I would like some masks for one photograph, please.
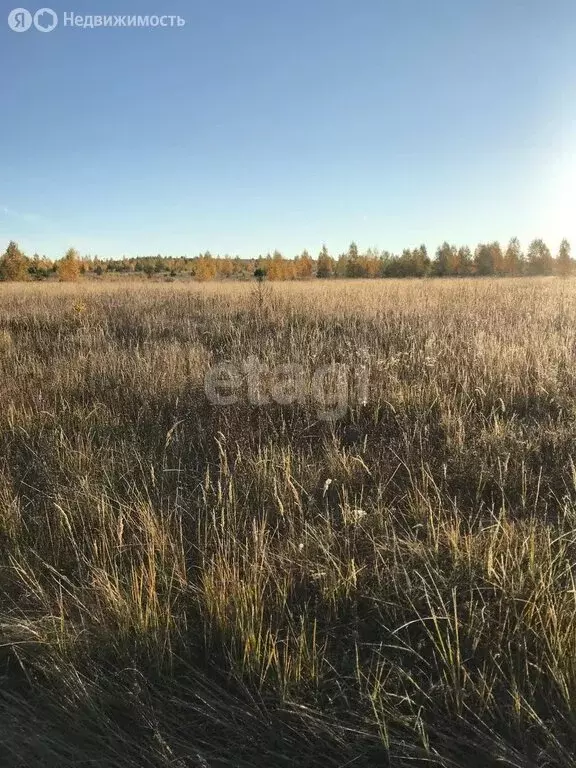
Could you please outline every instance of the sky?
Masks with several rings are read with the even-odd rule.
[[[444,239],[459,245],[519,237],[523,245],[542,236],[554,252],[565,235],[576,245],[576,2],[570,0],[165,0],[47,0],[60,19],[53,32],[12,32],[6,20],[15,0],[0,0],[0,251],[14,238],[26,253],[58,258],[70,247],[102,258],[145,255],[193,256],[202,251],[251,257],[277,249],[290,258],[305,249],[316,255],[324,242],[335,256],[351,243],[396,252],[425,243],[432,252]],[[183,27],[82,29],[63,26],[64,12],[85,15],[178,14],[187,22]]]

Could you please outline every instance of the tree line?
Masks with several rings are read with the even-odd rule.
[[[80,256],[75,249],[70,248],[60,260],[52,261],[35,254],[32,258],[28,258],[20,249],[16,242],[11,240],[0,259],[0,281],[24,281],[33,279],[40,280],[47,279],[55,275],[62,281],[77,280],[81,273],[86,271]]]
[[[479,244],[473,252],[468,246],[458,246],[445,241],[431,258],[425,245],[396,254],[371,248],[362,253],[353,241],[347,251],[337,256],[332,256],[324,245],[315,259],[306,250],[294,258],[287,258],[278,251],[253,259],[225,256],[213,256],[209,251],[194,257],[148,256],[106,260],[90,256],[81,257],[73,247],[59,260],[50,260],[35,254],[30,258],[23,253],[15,242],[11,241],[0,259],[0,280],[43,280],[53,278],[67,281],[79,279],[82,275],[101,277],[106,273],[141,274],[149,278],[160,276],[171,279],[187,275],[199,281],[218,279],[250,279],[256,270],[272,281],[296,279],[438,277],[551,275],[569,276],[574,270],[570,244],[565,238],[554,256],[542,238],[533,240],[524,253],[517,238],[512,238],[504,249],[497,241]]]

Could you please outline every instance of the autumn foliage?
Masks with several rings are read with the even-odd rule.
[[[58,272],[59,280],[63,282],[70,282],[75,281],[79,278],[81,266],[78,254],[75,249],[71,248],[67,252],[63,259],[58,263]]]
[[[89,277],[99,277],[104,274],[139,275],[157,279],[192,278],[198,282],[217,280],[244,280],[253,278],[255,269],[263,269],[271,282],[334,278],[358,279],[445,277],[492,277],[549,276],[569,277],[574,271],[574,261],[571,256],[570,244],[565,238],[554,253],[542,239],[534,239],[523,249],[518,238],[513,237],[506,246],[497,241],[484,241],[474,248],[445,241],[433,252],[429,252],[426,245],[408,248],[396,253],[374,247],[362,251],[354,241],[346,251],[336,255],[330,254],[325,244],[315,258],[306,250],[296,256],[283,254],[278,250],[252,258],[214,255],[208,251],[195,256],[146,256],[113,258],[81,257],[73,248],[58,262],[36,255],[28,259],[13,240],[0,260],[0,281],[43,280],[56,276],[62,281],[73,281],[85,274]]]
[[[11,241],[0,261],[0,278],[4,281],[22,281],[28,279],[28,271],[27,260],[14,241]]]

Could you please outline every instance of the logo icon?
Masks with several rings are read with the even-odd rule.
[[[34,18],[34,24],[37,30],[41,32],[50,32],[55,29],[58,24],[58,18],[56,12],[49,8],[42,8],[35,13]]]
[[[17,32],[24,32],[30,29],[33,20],[32,15],[29,11],[23,8],[16,8],[11,11],[8,16],[8,24],[11,30]]]

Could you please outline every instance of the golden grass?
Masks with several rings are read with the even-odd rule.
[[[1,746],[9,766],[260,766],[305,765],[572,766],[575,760],[576,636],[576,385],[576,283],[553,279],[286,283],[264,286],[260,297],[254,284],[95,283],[0,285],[0,689]],[[204,376],[216,362],[243,362],[252,355],[270,367],[297,362],[311,370],[335,362],[370,371],[367,402],[354,402],[340,421],[319,421],[315,404],[215,406],[204,394]]]

